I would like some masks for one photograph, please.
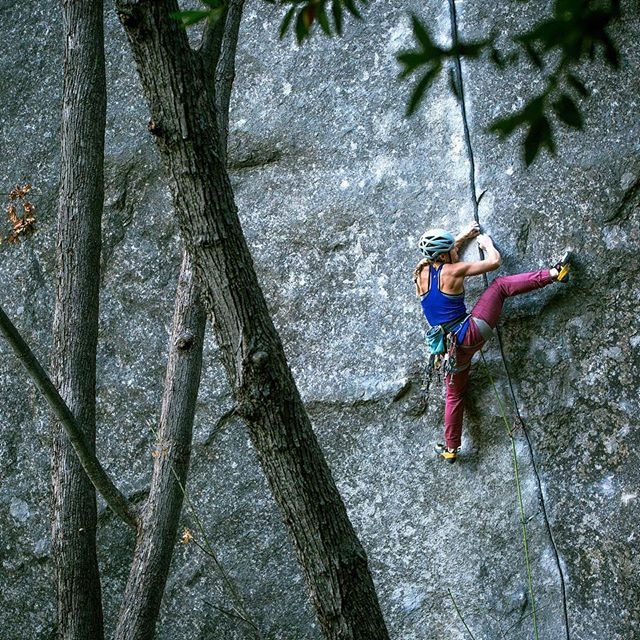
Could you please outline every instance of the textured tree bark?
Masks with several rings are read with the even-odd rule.
[[[156,447],[156,455],[150,492],[144,508],[129,576],[121,607],[115,636],[115,640],[151,640],[155,634],[155,627],[167,578],[183,503],[191,446],[192,428],[200,379],[206,315],[193,276],[191,259],[185,250],[177,290],[162,409]],[[215,93],[216,102],[226,105],[220,113],[219,124],[225,132],[228,121],[228,107],[234,72],[235,49],[244,0],[231,0],[223,18],[207,26],[201,44],[202,57],[209,62],[210,91]],[[221,150],[226,153],[226,137],[221,142]],[[213,85],[220,74],[224,80]]]
[[[155,136],[167,172],[180,231],[192,258],[207,310],[214,315],[214,327],[226,372],[260,461],[291,536],[321,628],[327,639],[385,640],[388,635],[368,568],[366,555],[352,527],[301,400],[257,280],[250,253],[243,235],[221,149],[215,102],[208,90],[201,56],[190,49],[184,31],[168,15],[179,8],[170,0],[135,2],[120,0],[116,5],[131,44],[151,114],[150,130]]]
[[[174,548],[183,499],[191,448],[192,428],[200,379],[203,341],[207,315],[198,299],[198,293],[192,275],[190,259],[185,252],[177,290],[173,324],[161,414],[154,455],[155,459],[150,492],[143,511],[127,585],[124,594],[115,636],[115,640],[149,640],[155,636],[155,626]]]
[[[97,339],[102,206],[103,202],[103,163],[106,95],[103,43],[103,8],[101,0],[65,0],[62,4],[64,42],[64,75],[57,247],[57,275],[53,333],[52,376],[56,387],[83,429],[86,441],[95,449],[95,359]],[[58,637],[67,640],[103,639],[103,620],[100,582],[96,554],[96,503],[95,492],[60,424],[53,422],[52,471],[52,555],[56,579],[58,610]]]

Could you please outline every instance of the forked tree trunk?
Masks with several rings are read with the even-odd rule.
[[[310,423],[259,286],[248,247],[243,236],[226,167],[223,162],[214,101],[208,90],[201,56],[189,48],[185,32],[168,15],[179,8],[170,0],[147,0],[143,2],[117,1],[117,8],[131,44],[151,113],[150,130],[155,136],[166,169],[181,233],[193,260],[207,310],[213,314],[215,331],[226,372],[260,461],[295,546],[315,611],[326,638],[373,640],[388,638],[364,551],[354,531]]]
[[[182,508],[191,448],[192,429],[200,379],[206,316],[194,279],[190,255],[185,251],[178,283],[160,421],[157,437],[154,467],[150,491],[142,512],[133,558],[116,628],[115,640],[151,640],[155,635],[155,629],[176,539],[177,528]],[[210,59],[210,88],[218,87],[215,96],[217,104],[223,103],[219,124],[225,132],[228,121],[228,107],[234,72],[234,59],[239,26],[244,0],[231,0],[228,10],[216,24],[208,24],[201,43],[202,56]],[[226,151],[226,139],[220,142],[222,151]]]
[[[62,4],[64,42],[64,75],[59,204],[58,209],[57,274],[53,335],[52,374],[55,385],[80,424],[84,427],[86,440],[94,447],[95,437],[95,364],[98,322],[98,296],[103,196],[103,164],[106,96],[103,42],[103,8],[101,0],[64,0]],[[52,456],[52,555],[55,571],[58,607],[58,637],[67,640],[101,640],[103,636],[103,621],[100,584],[96,554],[96,503],[95,492],[59,423],[54,422]]]

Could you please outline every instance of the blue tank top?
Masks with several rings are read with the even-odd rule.
[[[468,326],[468,322],[464,292],[456,295],[443,293],[439,287],[439,278],[442,265],[437,268],[430,265],[429,270],[430,287],[428,291],[421,296],[421,305],[429,326],[444,325],[447,330],[456,333],[458,343],[463,342]]]

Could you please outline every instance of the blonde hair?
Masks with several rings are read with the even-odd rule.
[[[413,272],[413,280],[415,285],[416,291],[416,295],[420,297],[421,293],[418,283],[418,281],[422,272],[425,267],[432,265],[435,262],[426,258],[423,258],[416,266]]]
[[[445,253],[441,254],[432,260],[427,258],[424,258],[418,263],[413,272],[413,279],[416,289],[416,295],[421,296],[422,294],[420,290],[418,285],[418,281],[422,272],[424,268],[428,266],[432,266],[439,262],[446,263],[450,263],[450,251]],[[444,257],[447,256],[447,259]]]

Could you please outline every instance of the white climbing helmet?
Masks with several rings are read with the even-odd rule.
[[[434,260],[439,256],[450,251],[453,247],[455,243],[455,238],[451,233],[443,229],[431,229],[424,233],[418,242],[418,246],[423,255],[430,260]]]

